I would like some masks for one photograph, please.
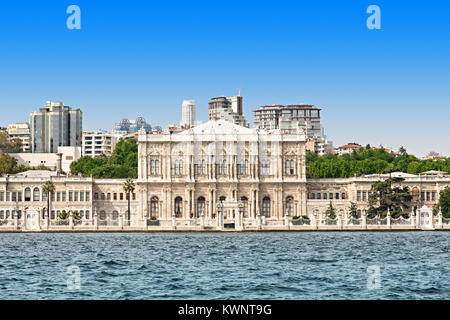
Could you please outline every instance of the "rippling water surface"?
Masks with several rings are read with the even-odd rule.
[[[440,232],[382,232],[376,233],[362,232],[346,233],[320,232],[316,233],[259,233],[139,234],[0,234],[1,245],[0,258],[0,299],[446,299],[450,298],[450,233]],[[368,274],[367,267],[373,265],[380,266],[381,285],[379,289],[367,289]],[[69,266],[80,267],[81,285],[80,290],[68,290],[67,283]]]

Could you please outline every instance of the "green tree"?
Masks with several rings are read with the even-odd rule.
[[[81,174],[84,176],[92,176],[95,178],[137,178],[138,162],[138,154],[137,141],[133,139],[126,140],[120,139],[115,148],[111,157],[109,159],[105,155],[94,158],[88,157],[86,156],[79,159],[71,164],[71,174]]]
[[[333,206],[331,200],[328,208],[325,213],[326,214],[328,218],[333,219],[337,218],[336,217],[335,210]]]
[[[17,164],[17,160],[13,157],[5,153],[0,153],[0,174],[10,174],[14,173],[14,170]]]
[[[352,217],[357,218],[358,216],[356,204],[353,202],[352,201],[349,209],[349,215]]]
[[[131,195],[134,191],[135,189],[135,185],[132,179],[130,178],[129,178],[124,182],[123,187],[123,189],[126,194],[127,194],[128,206],[128,215],[127,219],[130,220],[130,213],[131,208],[130,203],[131,199]]]
[[[408,187],[402,187],[401,182],[405,180],[402,178],[390,178],[383,181],[378,181],[373,184],[371,189],[372,193],[369,197],[370,210],[369,210],[370,214],[376,213],[379,217],[384,218],[389,210],[393,218],[398,218],[399,216],[408,217],[409,215],[407,212],[411,206],[412,196]]]
[[[438,203],[438,207],[441,211],[444,218],[450,218],[450,187],[446,187],[443,191],[440,192],[440,198]]]
[[[45,181],[42,187],[42,191],[47,197],[47,219],[49,219],[50,214],[50,210],[51,196],[55,191],[55,187],[54,183],[50,180],[46,180],[48,181]]]

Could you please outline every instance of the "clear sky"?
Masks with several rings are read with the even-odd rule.
[[[247,119],[253,123],[253,110],[261,105],[307,103],[323,108],[322,119],[326,135],[336,146],[355,141],[362,144],[383,145],[395,148],[404,145],[410,153],[423,155],[433,150],[450,156],[450,2],[445,0],[409,1],[364,1],[298,1],[234,1],[92,1],[1,1],[0,11],[0,125],[29,120],[29,113],[44,105],[47,100],[60,101],[84,111],[84,129],[110,129],[122,118],[142,116],[154,126],[180,122],[182,99],[196,99],[198,120],[207,121],[207,103],[210,97],[236,95],[241,87]],[[81,9],[81,30],[70,30],[66,27],[67,7],[76,3]],[[381,7],[381,30],[369,30],[366,25],[368,6],[373,4]]]

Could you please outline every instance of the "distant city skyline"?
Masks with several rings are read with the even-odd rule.
[[[368,30],[366,8],[373,2],[350,1],[343,3],[320,0],[313,3],[303,3],[287,1],[248,3],[233,0],[225,3],[200,2],[146,3],[135,1],[106,5],[83,0],[75,2],[81,9],[81,30],[68,30],[66,24],[68,3],[20,1],[2,4],[0,12],[0,32],[4,49],[0,54],[0,109],[2,113],[0,125],[5,127],[11,123],[29,121],[31,112],[37,111],[46,101],[63,101],[67,105],[81,108],[83,112],[83,130],[100,129],[111,130],[121,118],[135,119],[142,115],[152,126],[178,123],[181,119],[181,104],[184,99],[196,100],[196,116],[200,123],[208,120],[208,101],[213,97],[236,95],[240,87],[244,98],[243,114],[253,126],[254,119],[252,111],[263,105],[312,104],[322,109],[321,119],[327,138],[338,146],[354,141],[361,144],[382,145],[396,150],[403,145],[409,153],[422,157],[432,150],[450,156],[448,120],[450,116],[450,44],[448,40],[450,25],[446,22],[450,3],[443,1],[419,1],[406,5],[400,2],[376,1],[381,10],[382,30]],[[211,23],[210,15],[227,18],[228,24]]]

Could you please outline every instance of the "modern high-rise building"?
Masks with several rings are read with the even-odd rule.
[[[286,133],[294,133],[300,130],[305,131],[307,138],[313,139],[316,138],[324,138],[323,129],[320,122],[320,113],[321,109],[313,105],[308,105],[303,104],[299,105],[289,105],[285,106],[281,105],[268,105],[259,107],[259,109],[252,111],[255,113],[254,118],[254,128],[271,130],[274,129],[279,129]]]
[[[33,153],[57,153],[58,147],[67,146],[81,147],[82,143],[82,111],[79,109],[72,110],[70,106],[65,106],[63,102],[53,102],[47,101],[46,107],[40,109],[40,111],[31,113],[30,117],[31,135],[31,149]]]
[[[182,119],[180,123],[181,127],[191,127],[195,126],[196,118],[196,107],[195,100],[183,100],[182,107]]]
[[[10,124],[8,125],[7,132],[11,140],[18,139],[20,139],[22,143],[22,151],[25,152],[29,152],[30,150],[30,139],[31,141],[30,127],[29,123],[25,122],[26,123],[16,123]]]
[[[209,120],[218,120],[222,119],[234,123],[234,124],[243,126],[248,128],[249,124],[243,114],[243,99],[239,91],[239,96],[229,97],[217,97],[213,98],[208,102],[209,106]]]
[[[82,156],[89,156],[94,158],[100,156],[100,155],[111,156],[113,152],[118,140],[116,136],[110,133],[104,131],[98,130],[83,132],[82,145]]]

